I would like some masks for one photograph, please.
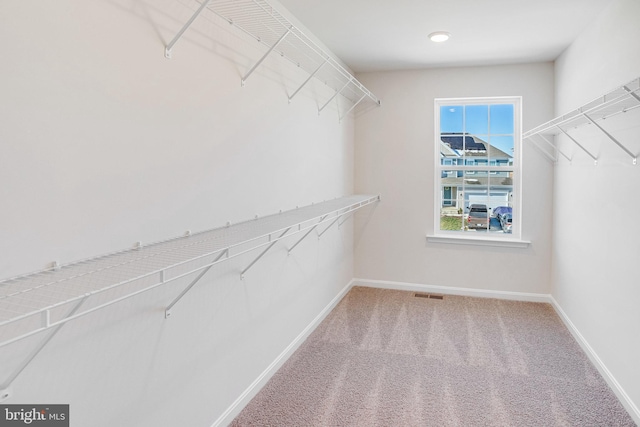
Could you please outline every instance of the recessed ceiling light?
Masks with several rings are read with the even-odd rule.
[[[428,36],[431,41],[440,43],[446,41],[450,38],[451,34],[445,31],[438,31],[432,33]]]

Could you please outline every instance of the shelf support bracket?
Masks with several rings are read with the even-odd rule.
[[[340,218],[344,217],[344,220],[338,222],[338,227],[340,227],[347,221],[351,218],[352,218],[355,213],[355,210],[350,210],[350,211],[340,214],[339,217]],[[376,202],[380,202],[381,198],[379,194],[376,198]],[[358,208],[358,209],[364,206],[366,206],[366,204],[364,205],[361,203]]]
[[[165,318],[168,319],[171,315],[171,310],[175,304],[183,298],[195,284],[199,282],[202,277],[225,255],[228,257],[229,249],[227,248],[220,253],[212,262],[212,263],[202,270],[198,276],[174,299],[165,310]]]
[[[352,76],[339,91],[336,91],[332,97],[318,110],[318,114],[320,114],[325,107],[335,98],[352,82],[353,77]]]
[[[542,134],[538,134],[539,137],[549,145],[556,151],[562,155],[564,157],[570,162],[572,161],[570,157],[569,157],[556,146],[543,135]]]
[[[273,46],[272,45],[269,49],[251,69],[247,73],[243,78],[242,76],[241,85],[243,86],[248,78],[276,47],[280,44],[291,31],[293,27],[289,27],[286,32],[282,34],[282,35]]]
[[[364,99],[367,95],[366,92],[358,101],[353,104],[351,108],[350,108],[339,118],[339,122],[340,122]]]
[[[15,380],[41,351],[61,329],[66,323],[61,323],[54,327],[54,328],[38,345],[16,369],[7,379],[5,382],[0,385],[0,390],[7,390]],[[88,295],[86,295],[76,303],[67,314],[64,318],[69,318],[75,314],[88,297]],[[47,311],[43,312],[43,328],[50,328],[50,313],[48,309]]]
[[[304,82],[292,95],[288,97],[290,103],[291,101],[306,84],[313,78],[328,61],[329,58],[326,58],[313,72]]]
[[[176,42],[179,40],[184,33],[192,24],[195,20],[202,12],[208,5],[212,0],[204,0],[198,9],[171,41],[165,48],[165,57],[169,59],[171,58],[171,51]]]
[[[533,140],[532,135],[524,139],[530,139],[532,147],[533,147],[551,162],[556,163],[557,161],[556,159],[551,156],[548,152],[543,149]]]
[[[347,221],[351,218],[351,215],[349,215],[345,217],[344,220],[338,222],[338,227],[340,227]]]
[[[633,165],[637,165],[637,156],[628,149],[594,120],[589,116],[585,113],[582,113],[587,119],[599,129],[611,140],[617,145],[631,157],[633,161]]]
[[[598,159],[581,145],[577,140],[570,135],[563,129],[558,125],[555,126],[565,135],[571,140],[581,149],[587,154],[594,160],[594,164],[597,165]]]
[[[316,229],[316,227],[329,215],[325,215],[320,218],[319,222],[309,229],[292,247],[288,249],[288,254],[290,254],[296,246],[304,240],[312,231]]]
[[[332,227],[343,215],[344,214],[339,214],[323,231],[318,234],[318,239]]]
[[[270,245],[259,255],[243,270],[242,271],[240,276],[242,280],[243,279],[246,272],[247,271],[263,256],[264,256],[266,252],[270,250],[284,235],[288,233],[288,231],[293,227],[288,227],[288,228],[284,230],[284,232],[279,235],[276,239],[272,241]]]

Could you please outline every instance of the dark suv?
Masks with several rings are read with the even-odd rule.
[[[472,204],[471,203],[467,220],[467,224],[469,229],[489,229],[489,218],[487,206],[484,204]]]

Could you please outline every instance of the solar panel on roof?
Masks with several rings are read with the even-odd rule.
[[[442,136],[441,139],[443,142],[448,144],[452,149],[459,150],[486,150],[486,146],[482,143],[478,143],[473,137],[469,136],[464,136],[464,148],[463,145],[463,136],[461,135],[459,136]]]

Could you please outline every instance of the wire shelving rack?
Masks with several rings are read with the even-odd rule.
[[[242,276],[268,250],[281,239],[305,231],[303,238],[320,225],[328,223],[320,235],[344,216],[380,200],[379,196],[354,195],[311,205],[209,230],[101,256],[26,275],[0,281],[0,347],[44,331],[59,327],[67,322],[180,278],[197,278],[166,308],[165,317],[170,317],[172,307],[213,265],[262,248],[266,248],[241,272]],[[89,298],[98,300],[89,306],[85,303]],[[301,239],[288,249],[291,252]]]
[[[572,160],[549,139],[557,135],[564,135],[594,160],[595,165],[598,160],[596,155],[583,146],[569,131],[573,129],[592,124],[596,128],[632,158],[633,165],[637,164],[638,154],[632,151],[604,128],[602,122],[607,119],[616,115],[623,114],[640,107],[640,77],[615,89],[575,110],[536,127],[524,133],[523,138],[534,142],[534,137],[552,147],[558,153],[570,161]]]
[[[343,118],[364,101],[380,105],[380,100],[358,80],[330,54],[319,46],[314,41],[279,12],[265,0],[201,0],[200,6],[166,47],[165,56],[170,59],[173,47],[200,14],[206,9],[212,12],[265,46],[267,50],[263,56],[241,79],[242,86],[250,76],[270,54],[277,53],[308,73],[308,77],[289,97],[290,102],[313,77],[335,90],[333,96],[317,109],[319,113],[340,94],[351,102],[351,106],[347,111],[339,112],[339,119]]]

